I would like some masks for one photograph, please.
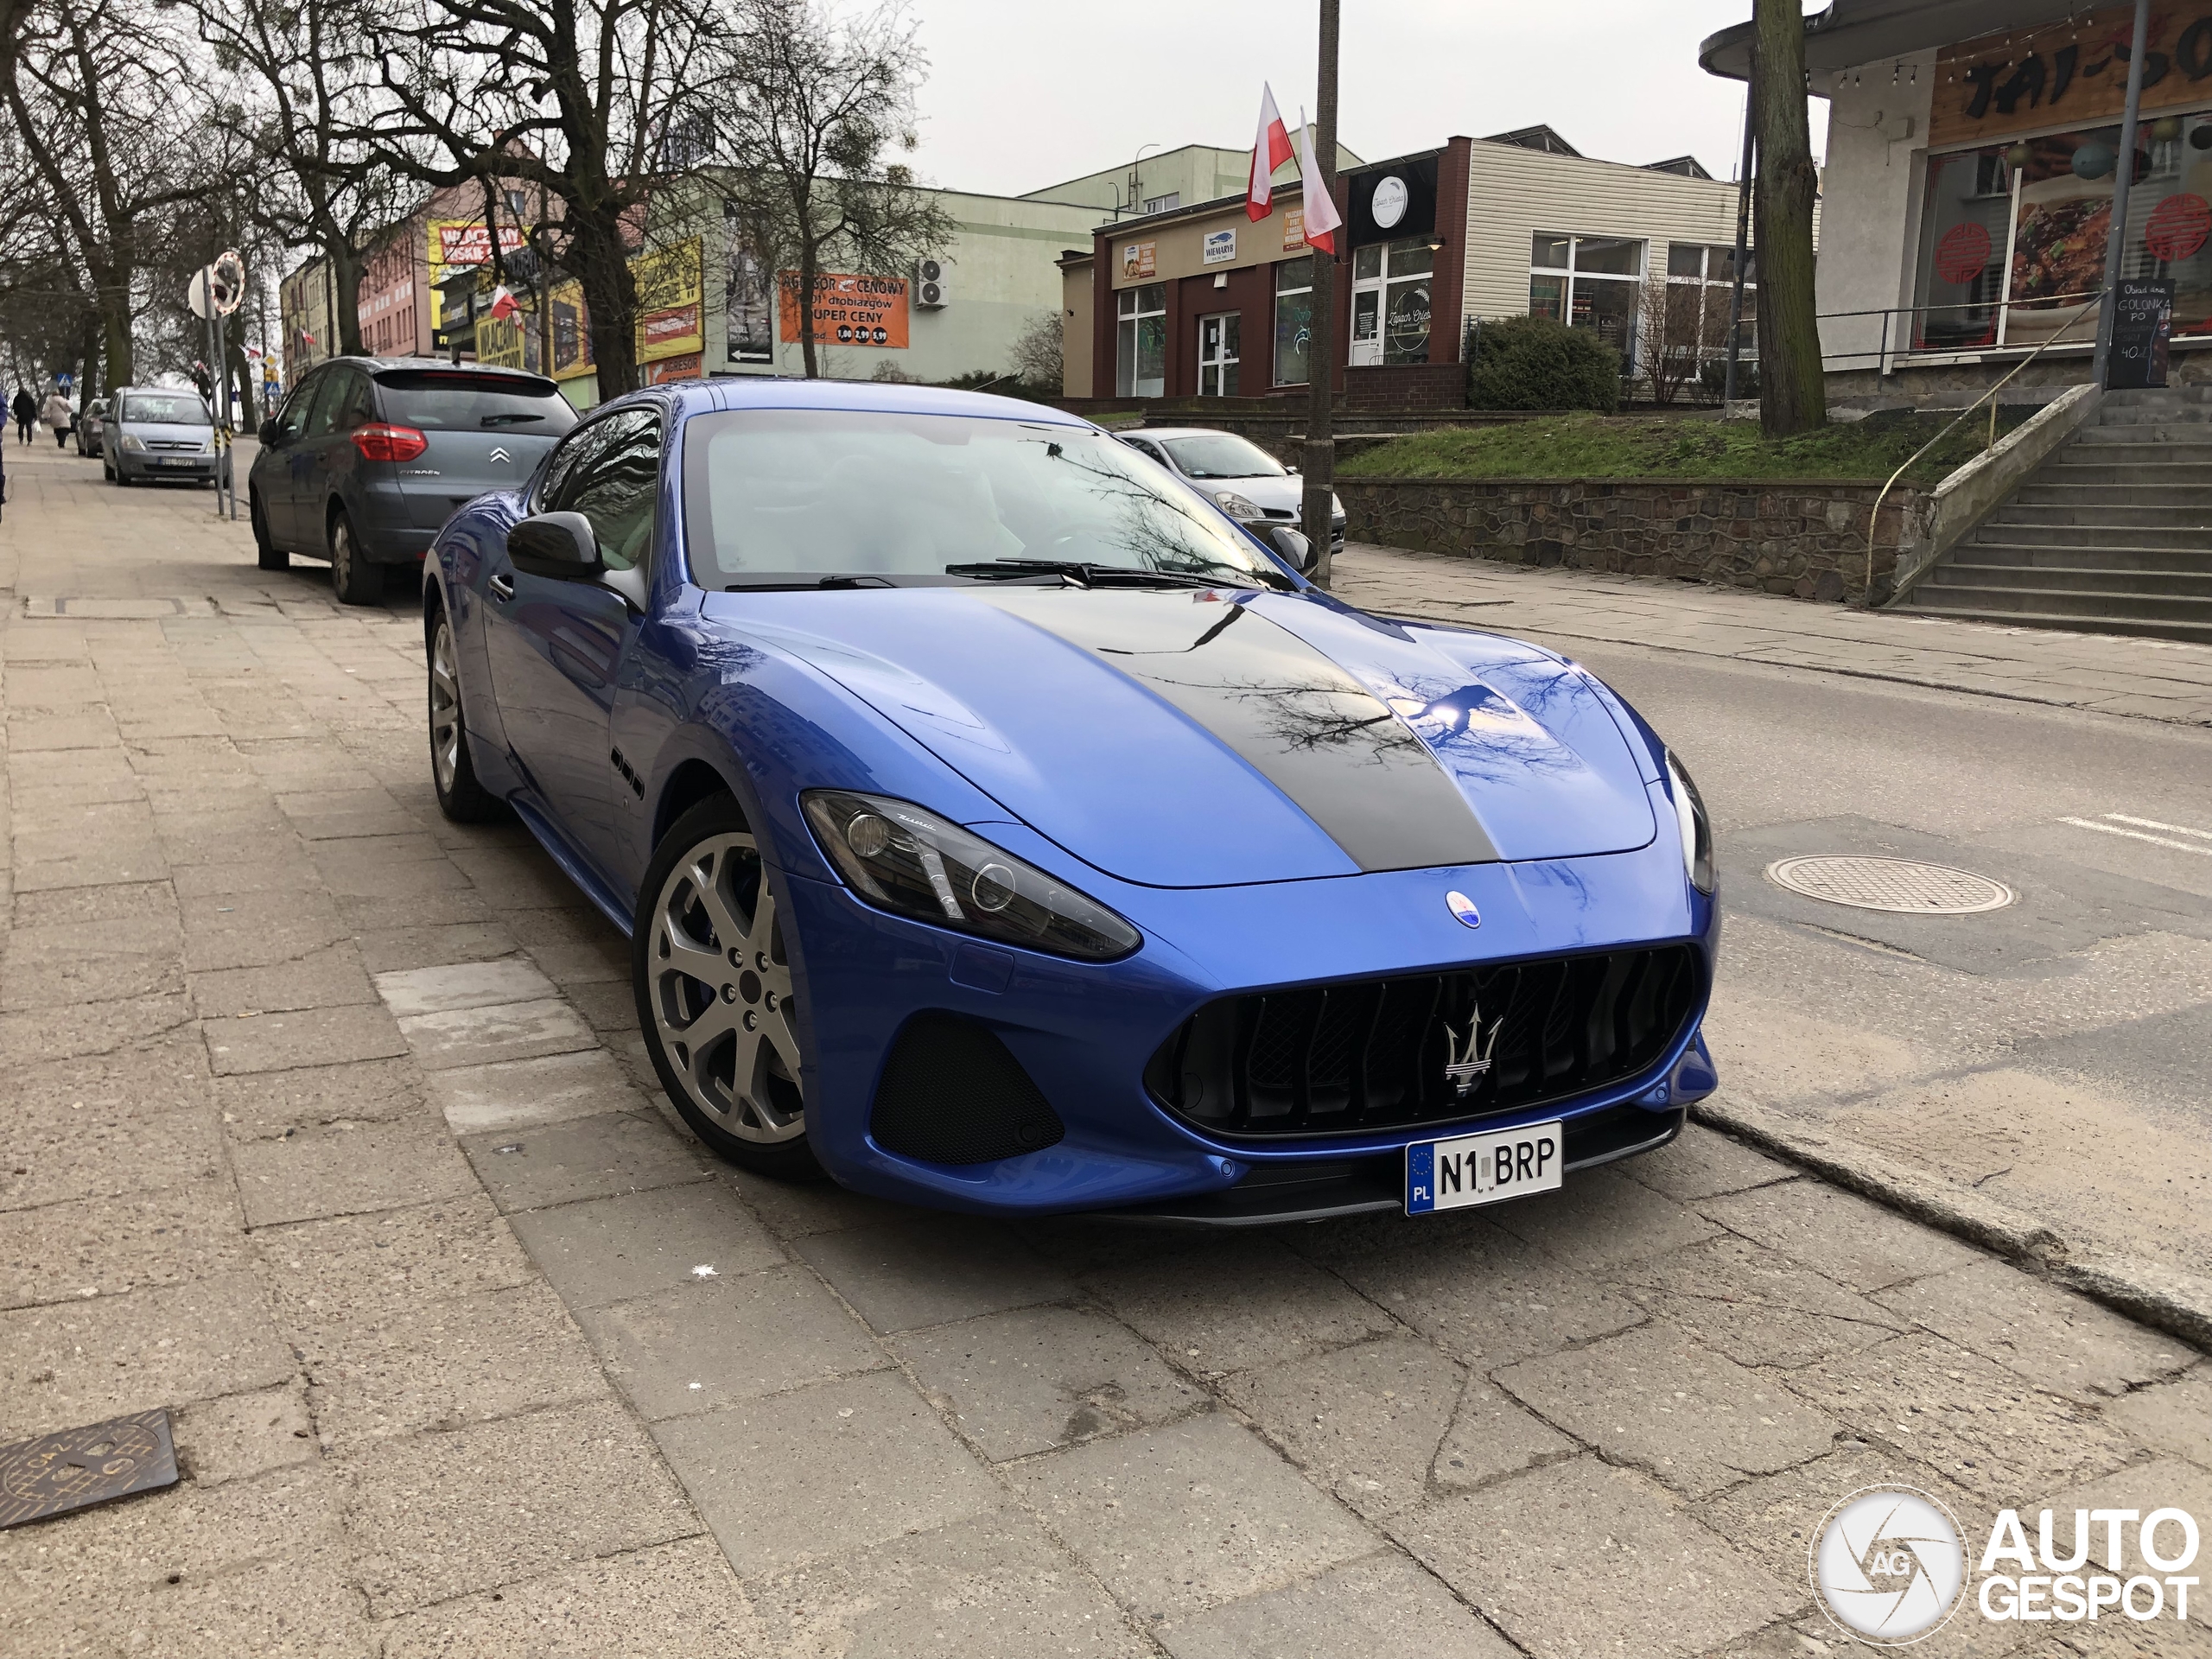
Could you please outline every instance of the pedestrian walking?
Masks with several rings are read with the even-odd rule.
[[[18,429],[20,443],[28,444],[30,441],[32,428],[36,419],[37,405],[28,388],[19,385],[10,407]]]
[[[58,449],[66,448],[67,440],[74,425],[74,412],[66,396],[57,390],[47,397],[41,411],[41,417],[55,436]]]

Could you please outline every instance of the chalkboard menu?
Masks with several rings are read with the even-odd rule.
[[[2175,283],[2170,280],[2122,280],[2118,286],[2110,359],[2107,371],[2107,389],[2163,388],[2166,384]]]

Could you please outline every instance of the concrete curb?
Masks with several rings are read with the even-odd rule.
[[[1889,1158],[1852,1141],[1829,1135],[1755,1103],[1709,1099],[1691,1108],[1693,1119],[1928,1225],[1979,1246],[2137,1321],[2212,1352],[2212,1281],[2135,1257],[2075,1253],[2062,1236],[2037,1219]]]

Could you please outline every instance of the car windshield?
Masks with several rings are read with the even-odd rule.
[[[376,376],[388,420],[422,430],[504,429],[532,435],[557,436],[576,424],[577,412],[551,382],[532,376],[429,370],[386,371]]]
[[[205,404],[193,393],[131,393],[121,400],[119,420],[127,424],[209,425],[212,418]]]
[[[944,575],[950,568],[1040,560],[1265,586],[1282,583],[1280,571],[1245,539],[1112,437],[1088,429],[1006,419],[830,410],[742,410],[697,416],[684,428],[686,546],[702,586],[737,584],[764,575]]]
[[[1179,469],[1190,479],[1203,480],[1287,476],[1287,468],[1265,452],[1240,435],[1224,433],[1160,440]]]

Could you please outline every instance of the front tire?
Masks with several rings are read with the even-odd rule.
[[[505,804],[482,786],[474,771],[465,728],[457,654],[451,625],[442,607],[431,613],[429,644],[428,725],[435,790],[442,815],[454,823],[482,824],[505,817]]]
[[[340,603],[352,606],[366,606],[380,602],[384,590],[384,567],[369,560],[352,529],[348,518],[342,509],[333,517],[328,535],[334,590]]]
[[[808,1141],[792,979],[774,880],[734,799],[715,796],[684,813],[662,841],[640,886],[640,910],[633,931],[633,986],[645,1041],[664,1090],[688,1126],[718,1157],[756,1173],[785,1179],[818,1179],[823,1175]]]

